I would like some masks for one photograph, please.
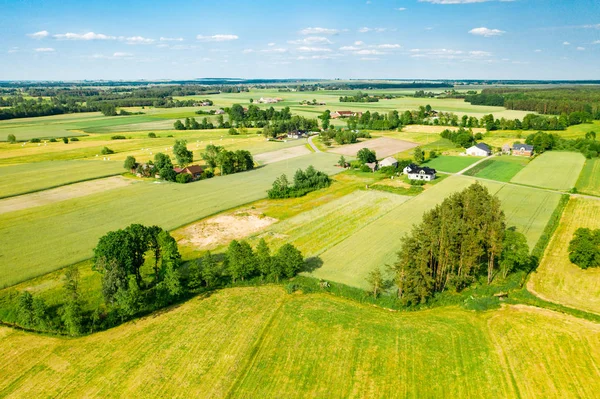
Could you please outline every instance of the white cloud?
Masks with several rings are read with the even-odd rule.
[[[566,46],[569,46],[571,43],[567,41],[564,41],[562,44]]]
[[[585,47],[582,47],[580,46],[576,48],[576,50],[581,51],[585,51]]]
[[[382,49],[398,49],[402,47],[401,45],[397,44],[381,44],[376,46],[376,47]]]
[[[125,52],[115,52],[112,57],[115,58],[128,58],[133,56],[133,54]]]
[[[19,47],[13,47],[7,51],[9,52],[7,53],[15,53],[20,52],[20,51]]]
[[[197,40],[208,42],[220,42],[236,40],[239,38],[237,35],[229,34],[216,34],[211,36],[197,35]]]
[[[593,44],[600,44],[600,40],[597,40],[592,43]]]
[[[53,52],[56,50],[53,48],[37,48],[33,50],[36,52]]]
[[[492,53],[485,51],[469,51],[469,55],[473,56],[474,57],[489,57],[493,54]]]
[[[118,39],[114,36],[111,36],[103,34],[98,34],[93,32],[89,32],[82,34],[73,33],[69,32],[64,34],[56,34],[52,36],[55,38],[61,40],[114,40]]]
[[[384,54],[384,53],[377,50],[370,50],[364,49],[362,50],[357,51],[353,54],[360,55],[377,55]]]
[[[486,51],[476,50],[467,52],[460,50],[447,49],[443,48],[439,49],[417,49],[410,49],[411,57],[416,58],[439,59],[451,60],[466,61],[477,61],[488,60],[493,54]]]
[[[302,45],[323,44],[332,44],[333,42],[327,38],[322,36],[309,36],[302,39],[288,41],[289,44]]]
[[[537,49],[533,51],[536,53],[540,53],[543,51],[541,49]]]
[[[362,41],[356,41],[355,40],[354,45],[359,46],[365,45],[364,44],[364,42]]]
[[[119,38],[119,40],[121,40],[128,44],[150,44],[154,43],[154,39],[147,38],[140,36],[133,36],[131,37],[127,37]]]
[[[358,29],[358,32],[363,33],[372,32],[377,32],[379,33],[384,32],[388,30],[387,28],[374,28],[366,27],[362,27]]]
[[[344,51],[357,51],[361,49],[360,47],[352,46],[343,46],[339,48],[339,50]]]
[[[600,24],[597,24],[593,25],[584,25],[583,27],[587,29],[600,29]]]
[[[395,8],[395,10],[400,11],[404,11],[407,9],[404,7],[398,7],[400,8]]]
[[[271,49],[267,49],[261,50],[261,52],[266,53],[284,53],[288,51],[287,49],[283,48],[269,48]]]
[[[328,59],[332,59],[334,58],[328,55],[313,55],[311,56],[299,56],[298,55],[297,60],[313,60],[320,59],[318,60]]]
[[[255,51],[254,49],[253,49],[245,49],[241,52],[245,54],[256,52]]]
[[[297,48],[298,51],[305,52],[331,52],[331,49],[322,47],[315,47],[304,46]]]
[[[267,44],[269,47],[275,46],[276,43],[272,42]]]
[[[360,60],[363,61],[376,61],[381,59],[377,57],[376,57],[361,57]]]
[[[174,38],[164,37],[160,37],[159,41],[164,42],[176,41],[180,42],[184,40],[183,38]]]
[[[478,27],[480,28],[475,28],[469,31],[470,34],[487,37],[498,36],[499,36],[505,33],[506,32],[498,29],[491,29],[484,27]]]
[[[304,29],[303,29],[299,32],[304,35],[316,35],[320,34],[325,35],[335,35],[339,33],[339,30],[319,27],[309,27]]]
[[[35,39],[41,39],[46,37],[49,36],[49,32],[45,30],[41,31],[26,35],[28,36]]]

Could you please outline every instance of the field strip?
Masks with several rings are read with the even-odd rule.
[[[137,182],[132,179],[127,179],[121,176],[112,176],[114,177],[101,178],[77,183],[73,183],[59,187],[22,195],[0,199],[0,214],[7,213],[67,200],[77,198],[118,188],[128,186]]]
[[[309,149],[304,146],[296,146],[294,147],[286,148],[270,152],[262,153],[254,156],[254,160],[260,164],[263,165],[290,159],[294,158],[311,153]]]

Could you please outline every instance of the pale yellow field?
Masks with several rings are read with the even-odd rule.
[[[532,274],[528,285],[528,289],[544,299],[571,307],[595,313],[600,314],[600,268],[583,270],[569,261],[568,254],[568,246],[576,229],[582,227],[600,229],[600,201],[582,198],[572,198],[567,206],[557,229],[536,272]]]

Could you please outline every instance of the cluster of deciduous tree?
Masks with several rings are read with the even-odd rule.
[[[482,90],[481,94],[470,94],[464,100],[474,105],[484,105],[503,106],[509,109],[518,110],[533,111],[542,114],[550,114],[557,115],[566,114],[568,115],[574,112],[584,112],[588,114],[594,119],[600,119],[600,89],[592,87],[573,87],[569,88],[543,89],[490,88]]]
[[[327,187],[331,184],[331,180],[327,174],[317,170],[311,165],[304,171],[298,169],[294,175],[294,179],[293,184],[290,184],[286,175],[284,174],[277,178],[274,182],[271,189],[267,191],[268,197],[274,199],[298,197],[302,196],[312,191]]]
[[[328,145],[329,145],[332,140],[341,145],[348,144],[352,144],[357,142],[359,138],[371,138],[370,132],[364,131],[359,131],[347,129],[335,128],[330,128],[321,132],[320,135],[321,141]]]
[[[543,132],[538,132],[530,135],[525,139],[526,144],[533,145],[535,152],[539,154],[550,150],[564,150],[581,152],[586,158],[594,158],[600,156],[600,141],[596,140],[596,133],[592,131],[586,133],[585,138],[567,139],[555,134]]]
[[[254,161],[250,152],[245,150],[229,151],[220,146],[209,144],[201,155],[202,158],[211,169],[218,167],[220,171],[221,175],[231,174],[254,169]]]
[[[188,286],[193,289],[204,287],[209,288],[224,284],[229,280],[234,283],[247,280],[255,277],[259,277],[264,280],[279,282],[280,279],[285,277],[290,278],[300,272],[304,264],[304,258],[300,251],[291,244],[286,244],[279,248],[276,253],[272,254],[265,240],[261,238],[255,250],[245,241],[232,240],[221,264],[209,251],[204,257],[189,265]]]
[[[342,96],[339,98],[339,102],[366,102],[364,103],[373,102],[378,102],[379,98],[376,96],[372,96],[366,93],[364,93],[360,91],[358,91],[355,95],[349,96]]]
[[[588,228],[578,228],[575,232],[572,240],[571,240],[568,248],[570,261],[583,269],[586,269],[592,267],[600,267],[600,229],[593,230]]]
[[[203,118],[201,123],[197,122],[194,117],[186,117],[183,124],[179,119],[174,122],[174,128],[177,130],[200,130],[213,129],[214,125],[210,122],[209,122],[207,118]]]
[[[462,148],[467,148],[471,146],[475,143],[475,138],[471,129],[467,130],[462,127],[458,128],[460,129],[454,130],[446,129],[440,133],[441,137],[449,140],[458,145],[464,147]]]
[[[417,304],[425,302],[435,294],[449,288],[460,290],[475,282],[479,276],[487,276],[487,283],[491,283],[501,266],[504,276],[516,268],[525,266],[529,261],[527,244],[521,234],[506,228],[505,217],[498,198],[491,195],[485,187],[479,184],[474,184],[464,190],[450,196],[432,210],[424,214],[423,221],[404,237],[397,261],[393,267],[399,297],[407,304]]]
[[[264,110],[253,104],[250,105],[246,111],[240,104],[235,104],[230,108],[225,108],[225,112],[228,114],[230,123],[238,127],[252,127],[263,128],[263,134],[268,137],[275,137],[279,134],[297,130],[306,131],[318,129],[318,120],[305,118],[297,115],[292,116],[290,109],[286,107],[278,111],[271,107]]]
[[[394,110],[386,114],[381,114],[377,112],[372,113],[369,111],[364,112],[360,117],[351,117],[346,120],[348,128],[353,130],[358,129],[385,130],[393,130],[402,126],[398,112]]]

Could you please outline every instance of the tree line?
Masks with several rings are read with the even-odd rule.
[[[600,154],[600,141],[596,140],[596,133],[593,131],[587,132],[583,138],[568,139],[556,134],[543,132],[541,131],[527,136],[525,143],[533,146],[535,152],[539,154],[547,151],[554,150],[573,151],[582,153],[585,157],[589,159],[598,157]]]
[[[294,173],[293,184],[289,183],[287,176],[283,174],[274,181],[271,188],[267,192],[269,198],[276,199],[298,197],[305,195],[310,192],[323,188],[329,187],[331,183],[330,177],[325,173],[317,170],[311,165],[304,171],[299,169]]]

